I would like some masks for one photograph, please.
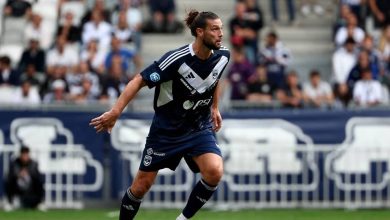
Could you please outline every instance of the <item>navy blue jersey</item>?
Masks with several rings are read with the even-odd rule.
[[[213,102],[213,97],[215,89],[223,71],[228,63],[230,56],[229,51],[223,47],[218,50],[214,50],[211,56],[206,60],[202,60],[197,57],[194,52],[191,44],[166,53],[159,61],[155,62],[141,72],[143,79],[150,88],[155,87],[154,106],[155,113],[148,138],[150,139],[173,138],[177,138],[202,130],[211,128],[210,111],[210,107]]]

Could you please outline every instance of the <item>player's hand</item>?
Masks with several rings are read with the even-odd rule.
[[[212,108],[211,111],[211,116],[213,124],[213,130],[216,132],[218,132],[222,126],[222,118],[220,112],[218,108]]]
[[[111,131],[115,124],[119,116],[119,114],[112,110],[109,111],[104,113],[98,117],[92,119],[89,125],[94,127],[94,129],[98,132],[106,131],[109,133],[111,133]]]

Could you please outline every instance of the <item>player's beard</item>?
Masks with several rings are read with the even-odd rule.
[[[203,43],[208,49],[213,50],[218,50],[219,48],[216,44],[211,42],[212,41],[208,41],[205,39],[203,39]]]

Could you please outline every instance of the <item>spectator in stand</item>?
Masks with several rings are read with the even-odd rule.
[[[28,147],[22,146],[20,150],[20,155],[14,160],[10,164],[8,172],[6,176],[5,183],[5,193],[7,197],[7,201],[5,204],[5,210],[10,211],[18,207],[16,198],[19,198],[20,202],[20,206],[23,208],[38,208],[39,204],[43,201],[44,195],[44,191],[42,178],[38,168],[38,163],[30,158],[30,151]]]
[[[41,103],[41,102],[38,90],[35,86],[34,88],[30,82],[31,81],[25,80],[27,81],[23,81],[20,87],[19,86],[15,92],[15,95],[13,96],[13,100],[15,104],[30,105],[36,105]]]
[[[361,79],[362,74],[364,70],[369,69],[371,69],[372,70],[377,68],[372,68],[372,63],[370,63],[369,56],[368,52],[366,50],[362,50],[359,54],[358,56],[358,60],[357,64],[353,67],[348,77],[347,82],[348,87],[350,91],[353,91],[353,89],[357,81]]]
[[[366,35],[361,45],[361,50],[365,50],[368,54],[372,76],[374,80],[379,80],[380,78],[384,73],[384,68],[382,59],[380,51],[375,47],[373,37],[370,35]]]
[[[353,99],[355,103],[357,106],[368,107],[375,106],[381,103],[383,96],[382,91],[382,87],[379,81],[372,79],[371,69],[366,69],[362,71],[362,73],[361,80],[357,81],[353,91]]]
[[[43,101],[45,103],[64,103],[68,101],[69,101],[69,95],[66,90],[67,86],[65,81],[61,79],[57,79],[53,81],[52,82],[49,87],[50,87],[50,92],[48,93],[44,96]]]
[[[390,32],[390,24],[383,28],[379,42],[379,44],[378,48],[381,53],[382,58],[385,65],[385,70],[386,72],[390,72]]]
[[[31,13],[31,7],[32,5],[30,0],[7,0],[7,1],[4,8],[4,15],[8,16],[17,17],[24,17],[22,16],[30,17]]]
[[[92,10],[91,20],[90,20],[86,23],[85,24],[82,31],[82,42],[84,46],[88,44],[91,40],[97,40],[99,43],[99,49],[106,50],[109,48],[110,41],[111,37],[112,26],[110,24],[103,20],[102,13],[101,11],[97,10],[93,11]]]
[[[18,69],[21,73],[22,72],[26,71],[26,67],[30,64],[34,64],[35,66],[36,71],[43,73],[45,72],[45,68],[46,52],[40,48],[39,40],[36,38],[30,38],[29,41],[29,46],[23,52],[20,60],[18,65]]]
[[[341,27],[345,27],[347,26],[347,22],[348,18],[352,12],[350,7],[346,4],[340,4],[339,13],[336,19],[335,23],[333,27],[332,34],[333,39],[335,39],[336,33]]]
[[[278,89],[276,93],[277,100],[281,103],[283,107],[292,108],[302,108],[303,106],[303,93],[302,88],[299,82],[298,76],[296,72],[292,70],[293,71],[289,71],[286,77],[286,83],[283,87]]]
[[[20,73],[16,70],[14,70],[11,66],[11,59],[7,56],[1,56],[0,59],[0,86],[6,85],[7,86],[16,86],[20,85]]]
[[[124,77],[128,79],[132,78],[131,74],[140,72],[140,69],[142,65],[142,62],[141,57],[134,52],[122,46],[121,40],[114,36],[113,36],[111,40],[111,51],[107,54],[105,62],[105,67],[106,69],[110,69],[112,65],[113,61],[113,59],[120,59],[120,61],[124,75]]]
[[[375,20],[375,27],[378,28],[382,28],[386,26],[388,24],[390,24],[390,1],[386,0],[368,0],[371,11],[374,16]]]
[[[76,103],[81,104],[83,103],[86,104],[97,101],[97,97],[92,90],[92,81],[88,78],[82,78],[81,85],[81,89],[80,93],[76,94],[73,97],[71,94],[70,99],[71,100]]]
[[[230,21],[230,25],[231,39],[233,46],[244,46],[246,55],[250,62],[255,64],[258,51],[258,39],[259,31],[263,26],[262,14],[260,10],[256,5],[256,2],[252,0],[248,0],[244,2],[238,1],[235,7],[235,15]]]
[[[247,95],[247,86],[249,79],[254,71],[254,67],[245,56],[244,49],[241,47],[235,47],[232,51],[232,63],[228,70],[226,83],[230,85],[231,91],[230,98],[233,100],[245,100]]]
[[[66,81],[69,87],[69,90],[70,96],[74,97],[78,97],[77,100],[81,97],[87,98],[84,96],[88,94],[88,97],[92,99],[94,96],[96,100],[97,98],[100,94],[100,84],[99,77],[94,73],[90,71],[87,63],[85,62],[80,62],[76,71],[75,72],[66,74]],[[88,93],[85,93],[85,89],[88,88]],[[85,82],[85,83],[89,85],[83,85],[85,80],[89,82]],[[83,87],[86,86],[85,88]]]
[[[278,39],[278,35],[274,32],[269,32],[266,38],[265,46],[260,50],[259,57],[259,63],[265,65],[267,68],[267,77],[270,83],[276,88],[282,87],[284,85],[285,77],[285,70],[288,66],[290,59],[290,53],[288,49],[284,47],[283,43]]]
[[[42,85],[40,89],[40,95],[45,102],[44,98],[47,94],[53,91],[53,85],[54,81],[59,80],[65,82],[65,92],[68,93],[69,89],[68,85],[66,83],[66,76],[68,73],[68,67],[66,66],[61,65],[57,65],[53,67],[53,72],[51,75],[47,75],[45,82]]]
[[[42,72],[38,72],[37,73],[36,68],[34,63],[29,63],[31,64],[27,64],[27,65],[24,72],[22,72],[22,74],[20,78],[20,81],[23,82],[28,81],[32,86],[36,86],[39,87],[45,82],[46,78],[45,74]]]
[[[348,38],[344,44],[344,47],[337,49],[334,53],[332,57],[332,61],[333,71],[335,83],[341,84],[346,83],[349,74],[356,63],[357,59],[356,57],[356,53],[357,51],[355,42],[353,38]]]
[[[116,9],[112,16],[112,21],[113,25],[118,23],[119,15],[123,11],[124,11],[126,19],[127,22],[130,28],[134,31],[141,31],[142,27],[142,14],[139,8],[133,6],[132,4],[135,0],[119,0],[119,4],[116,7]]]
[[[305,105],[306,106],[317,108],[328,108],[333,106],[334,98],[331,86],[328,82],[321,80],[321,76],[319,71],[315,70],[312,70],[310,74],[310,81],[305,83],[303,87],[303,97]]]
[[[347,20],[347,25],[338,29],[335,36],[335,43],[337,47],[343,46],[347,38],[353,38],[354,40],[357,44],[361,44],[364,39],[365,35],[365,33],[363,29],[357,26],[357,20],[355,15],[351,13],[348,17]]]
[[[342,7],[342,5],[348,6],[353,14],[355,15],[358,21],[358,26],[364,29],[365,29],[366,18],[367,12],[367,0],[340,0],[340,7]]]
[[[41,46],[43,42],[45,34],[47,34],[43,28],[42,27],[42,17],[38,14],[32,13],[31,17],[28,22],[24,31],[24,37],[26,44],[31,39],[38,39]]]
[[[246,98],[247,101],[265,104],[269,104],[272,102],[274,90],[276,89],[268,82],[267,77],[267,70],[265,66],[263,65],[257,65],[255,72],[250,79],[248,83],[247,90],[248,90]]]
[[[93,19],[93,13],[97,12],[101,15],[101,19],[107,23],[111,23],[111,11],[106,7],[105,2],[104,0],[94,0],[94,4],[92,8],[85,13],[81,20],[81,28],[83,29],[85,24]]]
[[[295,0],[285,0],[287,7],[288,14],[289,24],[294,24],[295,18]],[[272,15],[272,20],[274,24],[277,24],[279,21],[279,13],[278,8],[279,0],[270,0],[271,9]]]
[[[66,38],[62,37],[63,36],[58,36],[56,40],[56,42],[55,47],[47,52],[46,61],[47,66],[46,70],[48,75],[54,74],[53,73],[56,66],[63,66],[67,67],[67,70],[70,71],[77,66],[77,65],[79,61],[79,57],[77,51],[72,47],[68,46]]]
[[[145,32],[159,32],[172,33],[179,32],[183,29],[181,23],[177,22],[176,15],[176,7],[175,0],[149,0],[149,6],[152,19],[153,20],[149,21],[145,27]]]
[[[118,15],[118,20],[116,24],[114,25],[113,30],[113,35],[119,39],[123,44],[127,44],[133,41],[133,33],[129,26],[127,22],[126,15],[126,11],[120,11]]]
[[[100,96],[100,100],[104,102],[109,101],[107,102],[112,102],[116,100],[124,89],[125,88],[128,81],[122,80],[122,74],[123,70],[122,69],[122,65],[119,64],[121,63],[113,63],[113,64],[109,70],[108,75],[103,81],[102,86],[102,92]]]
[[[142,42],[142,38],[141,34],[142,28],[142,14],[140,9],[134,6],[135,0],[120,0],[116,10],[113,14],[112,18],[112,22],[115,26],[119,26],[118,21],[119,23],[119,14],[123,11],[125,12],[126,16],[125,15],[126,19],[128,25],[131,32],[131,41],[135,43],[136,50],[139,51],[141,50]]]
[[[385,85],[386,85],[389,90],[390,88],[390,24],[388,25],[386,25],[382,32],[379,44],[379,51],[381,52],[382,62],[384,66],[384,73],[381,78],[380,81]]]
[[[81,30],[74,22],[74,16],[72,12],[68,11],[69,12],[66,12],[64,16],[64,20],[62,24],[58,26],[57,32],[56,35],[64,37],[70,43],[79,43],[77,42],[81,41]]]
[[[82,50],[81,53],[80,57],[81,61],[85,62],[89,65],[89,70],[98,74],[99,75],[103,75],[103,74],[105,70],[104,63],[106,55],[106,52],[98,48],[98,44],[97,40],[92,40],[88,43],[87,47]]]
[[[348,38],[344,44],[344,47],[338,48],[334,53],[332,57],[332,64],[334,84],[335,96],[338,103],[343,106],[347,106],[351,98],[351,92],[348,88],[347,81],[349,74],[355,65],[357,61],[356,55],[356,51],[357,51],[355,42],[353,38]]]

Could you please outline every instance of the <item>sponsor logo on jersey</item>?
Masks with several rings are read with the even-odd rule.
[[[183,104],[183,108],[187,110],[191,109],[194,105],[194,102],[190,100],[186,100]]]
[[[188,75],[185,76],[185,79],[195,79],[194,73],[190,71]]]
[[[160,75],[157,73],[155,72],[150,75],[150,80],[154,82],[158,82],[160,79]]]
[[[153,153],[153,149],[152,148],[148,148],[147,151],[147,155],[152,155]]]

